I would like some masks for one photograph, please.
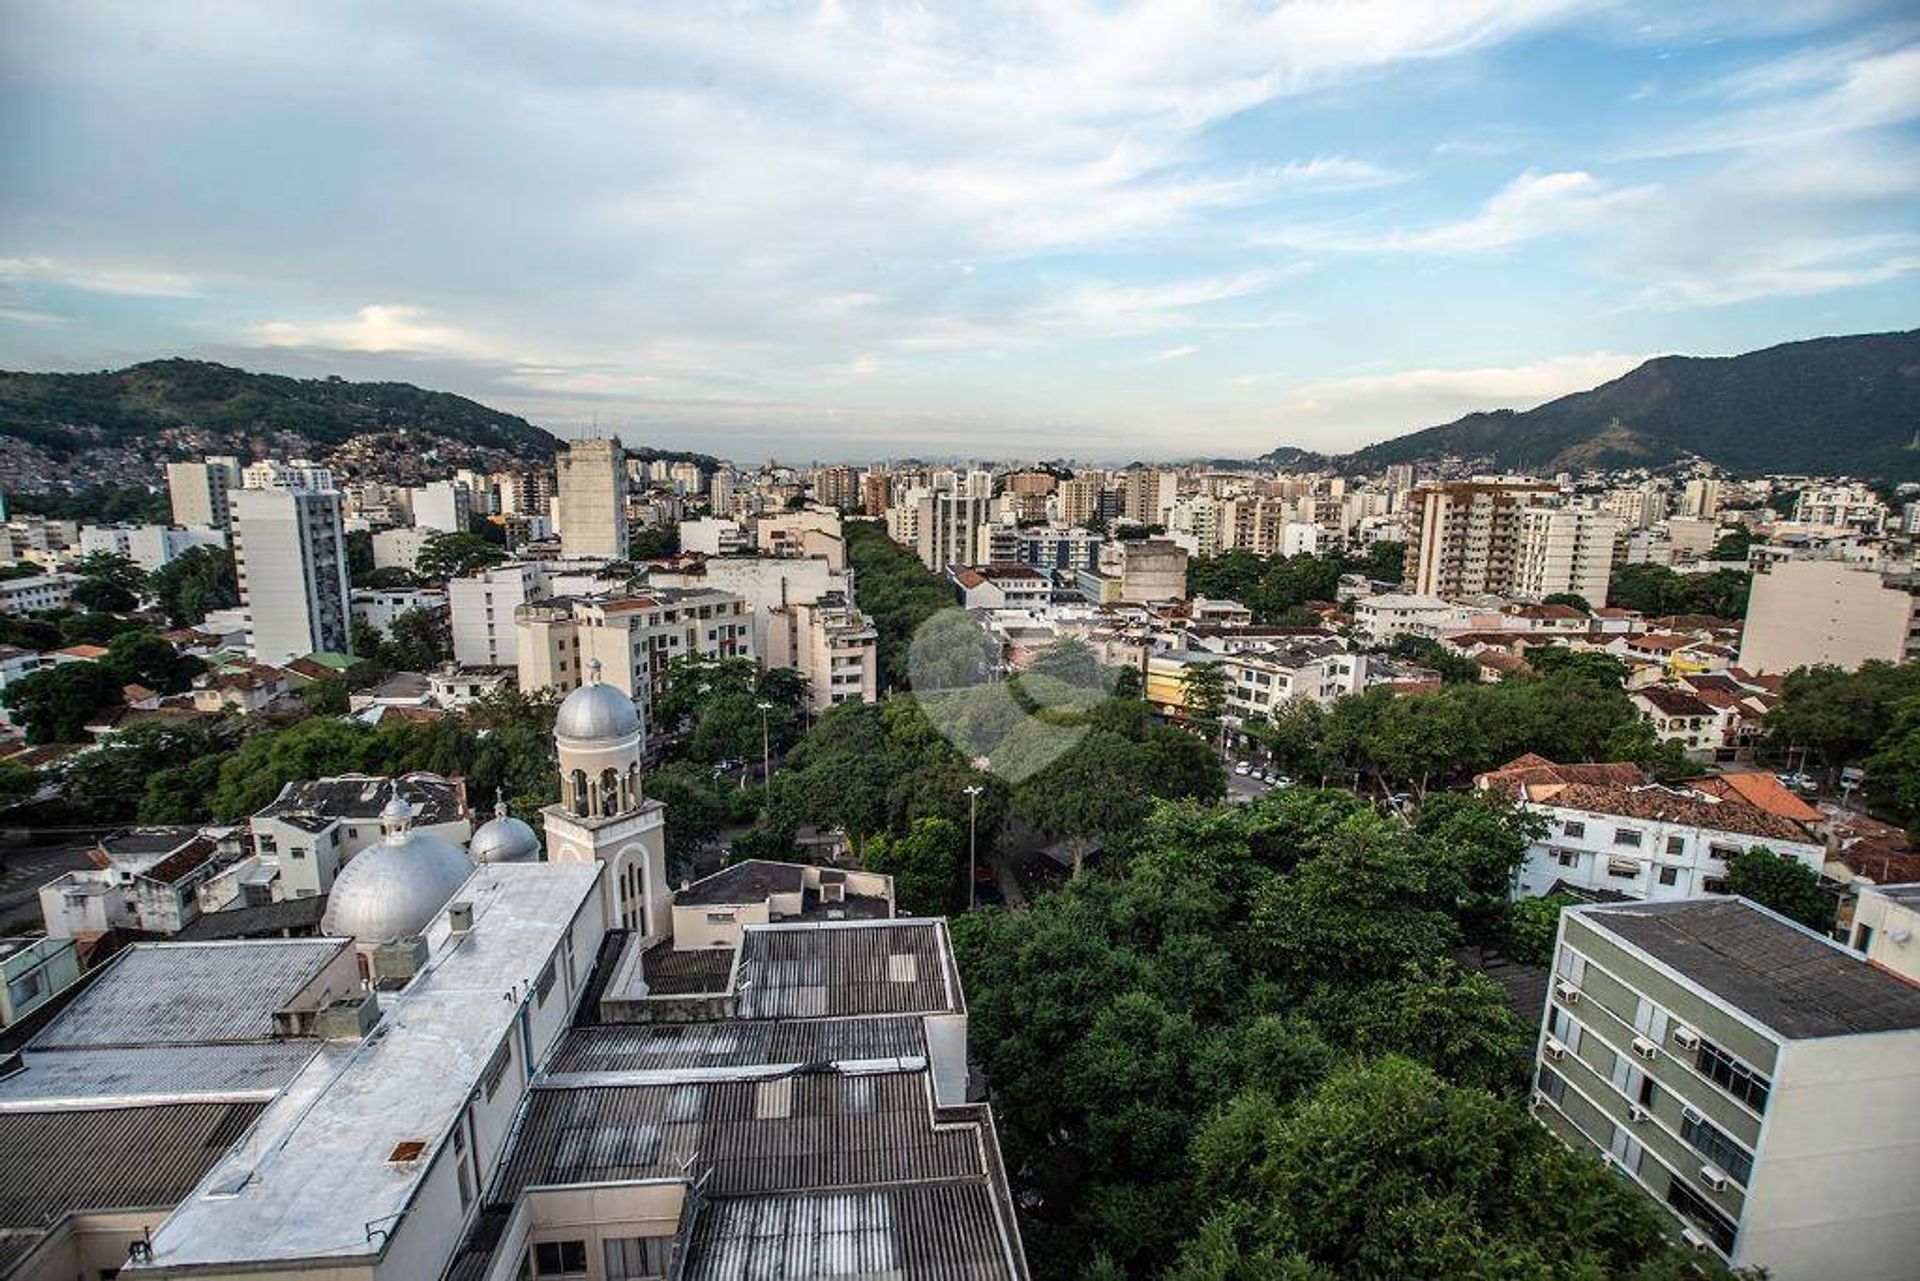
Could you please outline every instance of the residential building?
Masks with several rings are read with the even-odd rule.
[[[1901,884],[1860,886],[1849,931],[1849,945],[1873,964],[1920,985],[1920,908],[1920,883]]]
[[[448,612],[448,598],[445,590],[412,588],[387,589],[355,588],[350,593],[350,607],[354,618],[367,624],[383,634],[389,631],[394,620],[409,611],[420,610],[434,618],[439,625],[445,626]]]
[[[1084,525],[1099,516],[1101,496],[1104,490],[1104,476],[1096,471],[1083,472],[1059,482],[1055,491],[1057,518],[1060,523],[1068,525]]]
[[[331,492],[336,490],[332,470],[308,460],[296,459],[287,461],[264,459],[248,464],[241,472],[242,487],[248,489],[284,489]]]
[[[1709,520],[1717,516],[1722,499],[1722,483],[1719,479],[1710,477],[1697,477],[1687,481],[1684,487],[1681,503],[1681,512],[1684,516]]]
[[[1675,685],[1651,685],[1630,690],[1629,696],[1641,718],[1652,725],[1659,741],[1677,743],[1694,759],[1711,760],[1717,751],[1728,746],[1737,717],[1731,710],[1712,706],[1691,690]]]
[[[1444,597],[1511,593],[1521,559],[1523,512],[1557,495],[1556,486],[1531,480],[1501,479],[1433,484],[1414,491],[1409,499],[1412,520],[1405,560],[1404,583],[1409,594]]]
[[[70,937],[43,936],[36,937],[18,936],[0,938],[0,1031],[14,1026],[77,981],[80,972],[74,940]]]
[[[1835,1277],[1872,1281],[1911,1277],[1920,1251],[1920,1217],[1913,1213],[1912,1171],[1920,1166],[1920,990],[1834,942],[1745,899],[1722,898],[1568,908],[1560,917],[1552,986],[1537,1044],[1533,1106],[1536,1116],[1569,1147],[1600,1156],[1624,1181],[1669,1215],[1685,1240],[1736,1267],[1761,1269],[1777,1281]]]
[[[1474,610],[1431,595],[1417,595],[1402,593],[1383,593],[1357,599],[1354,603],[1354,623],[1356,631],[1376,643],[1387,644],[1403,635],[1437,637],[1451,631],[1463,631],[1472,625]]]
[[[335,491],[292,488],[247,489],[230,494],[236,568],[241,596],[249,617],[248,647],[254,658],[274,664],[319,651],[346,653],[350,650],[349,578],[339,496]]]
[[[519,607],[550,592],[547,572],[541,565],[527,562],[512,562],[483,569],[468,577],[452,580],[446,585],[454,656],[457,663],[485,667],[505,667],[517,664],[517,633],[514,614]]]
[[[618,438],[573,441],[557,460],[557,520],[564,555],[570,558],[624,559],[628,552],[625,455]]]
[[[768,645],[765,650],[767,667],[792,667],[807,680],[809,705],[818,714],[847,701],[878,702],[878,632],[870,618],[858,610],[848,595],[834,591],[811,600],[796,600],[769,610]]]
[[[650,708],[672,662],[682,657],[754,658],[753,617],[745,601],[734,593],[705,588],[682,589],[654,587],[641,594],[562,597],[530,603],[516,610],[518,684],[522,690],[574,689],[586,682],[597,663],[607,683],[644,709]]]
[[[1572,593],[1595,605],[1605,602],[1614,561],[1618,520],[1603,513],[1575,508],[1535,506],[1521,509],[1517,530],[1518,539],[1512,576],[1503,593],[1524,600],[1538,601],[1555,594]]]
[[[912,545],[924,565],[934,573],[944,573],[950,566],[966,566],[973,563],[977,557],[978,530],[991,521],[993,501],[990,495],[941,491],[922,491],[913,496]]]
[[[78,575],[62,572],[54,572],[0,581],[0,614],[25,614],[40,610],[63,609],[70,606],[73,588],[81,581]]]
[[[82,555],[99,552],[126,557],[150,574],[193,547],[225,548],[227,541],[226,531],[218,527],[178,528],[160,525],[128,525],[94,526],[81,526],[79,548]]]
[[[473,511],[473,494],[466,486],[450,481],[437,481],[412,491],[410,504],[414,526],[421,530],[454,533],[468,532]]]
[[[731,518],[710,516],[683,520],[679,526],[681,552],[712,557],[750,556],[755,549],[752,531]]]
[[[129,928],[157,935],[175,935],[201,914],[198,891],[222,866],[218,840],[193,826],[123,828],[99,839],[90,854],[94,866],[69,871],[40,887],[39,897],[47,935],[60,939],[92,939],[111,930]]]
[[[1813,486],[1801,491],[1796,500],[1792,515],[1794,523],[1838,531],[1850,531],[1877,538],[1884,532],[1888,516],[1888,508],[1869,487],[1857,484]]]
[[[1013,558],[1024,564],[1049,571],[1092,572],[1097,571],[1100,549],[1105,541],[1100,534],[1082,527],[1049,526],[1016,530],[1017,553]]]
[[[416,569],[420,554],[438,531],[430,528],[406,526],[375,531],[371,536],[374,564],[378,569],[397,568],[412,572]]]
[[[863,514],[870,517],[883,517],[894,506],[893,478],[888,473],[870,470],[862,474],[860,484],[860,503]]]
[[[852,509],[860,505],[860,472],[850,465],[835,465],[816,469],[813,478],[813,500],[821,505],[843,510]]]
[[[1480,787],[1503,791],[1545,820],[1546,827],[1529,848],[1516,881],[1516,895],[1538,897],[1557,892],[1659,901],[1685,899],[1724,892],[1728,861],[1751,848],[1763,847],[1818,874],[1825,863],[1825,842],[1809,825],[1737,799],[1722,799],[1686,789],[1637,781],[1638,767],[1621,764],[1570,766],[1541,761],[1538,771],[1516,775],[1514,764],[1475,780]]]
[[[1227,685],[1227,719],[1236,729],[1255,717],[1269,718],[1293,699],[1306,699],[1328,708],[1339,698],[1361,692],[1366,686],[1370,655],[1350,651],[1338,640],[1287,639],[1256,647],[1235,648],[1223,658]]]
[[[241,487],[241,475],[238,459],[230,456],[213,456],[198,462],[170,462],[165,466],[173,524],[188,528],[226,528],[230,522],[229,493]]]
[[[251,818],[252,852],[262,865],[278,873],[273,898],[304,898],[329,893],[341,868],[383,836],[383,815],[396,800],[409,811],[410,821],[418,832],[463,846],[473,831],[464,782],[421,772],[392,777],[353,774],[287,783],[274,800]]]
[[[1163,601],[1185,600],[1187,593],[1188,550],[1167,539],[1112,540],[1101,547],[1099,564],[1101,575],[1118,580],[1118,601],[1142,604]]]
[[[814,508],[788,511],[776,515],[758,517],[754,525],[753,546],[761,555],[780,558],[817,557],[823,559],[835,570],[845,569],[844,537],[839,512]]]
[[[1920,631],[1915,620],[1916,578],[1911,574],[1892,575],[1834,560],[1786,560],[1757,564],[1739,654],[1739,666],[1754,673],[1784,673],[1800,666],[1830,664],[1851,670],[1870,660],[1901,662],[1920,655]]]

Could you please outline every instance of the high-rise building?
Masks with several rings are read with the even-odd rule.
[[[241,473],[237,458],[229,456],[211,456],[199,462],[175,462],[167,464],[166,471],[173,523],[185,527],[227,527],[230,522],[229,493],[241,485]]]
[[[1538,506],[1522,509],[1518,530],[1518,544],[1512,579],[1504,593],[1524,600],[1541,600],[1550,595],[1572,593],[1597,606],[1605,601],[1614,560],[1619,521],[1609,514],[1583,509]]]
[[[628,550],[625,455],[618,438],[574,441],[558,459],[558,521],[563,553],[567,557],[624,559]]]
[[[893,503],[894,489],[892,476],[884,471],[870,470],[862,474],[860,485],[860,504],[862,512],[868,517],[880,517],[885,515]]]
[[[1697,518],[1712,518],[1718,514],[1722,498],[1722,483],[1719,479],[1708,477],[1697,477],[1687,481],[1683,491],[1682,504],[1682,515]]]
[[[951,566],[972,565],[978,557],[979,529],[991,520],[992,498],[938,491],[920,494],[915,502],[914,539],[915,550],[926,567],[939,574]]]
[[[818,468],[813,475],[813,500],[819,504],[845,510],[857,506],[860,501],[860,475],[856,469],[846,464]]]
[[[1104,477],[1098,471],[1084,471],[1059,483],[1055,493],[1060,523],[1072,525],[1084,524],[1099,516],[1101,498],[1104,487]]]
[[[1630,1186],[1670,1215],[1686,1240],[1737,1267],[1762,1269],[1780,1281],[1832,1277],[1890,1280],[1911,1275],[1920,1250],[1920,1218],[1913,1213],[1912,1171],[1920,1168],[1920,990],[1833,941],[1746,900],[1722,898],[1568,908],[1560,917],[1553,983],[1537,1045],[1533,1106],[1536,1116],[1569,1147],[1598,1155]]]
[[[552,599],[529,603],[516,610],[516,661],[520,688],[572,690],[585,682],[594,663],[599,662],[605,680],[645,709],[663,687],[670,662],[681,657],[754,658],[753,613],[741,596],[718,590],[654,588],[643,595],[616,595]]]
[[[241,598],[248,611],[249,649],[257,661],[277,664],[315,652],[350,652],[349,573],[339,494],[331,489],[240,489],[230,493],[235,559]]]
[[[419,529],[453,533],[468,531],[473,507],[472,493],[465,486],[449,481],[440,481],[412,491],[411,502],[414,526]]]
[[[1414,491],[1410,504],[1413,516],[1405,558],[1405,590],[1414,595],[1447,596],[1506,593],[1512,589],[1520,547],[1523,511],[1558,493],[1554,485],[1528,480],[1477,480],[1433,485]]]
[[[1920,579],[1911,574],[1884,574],[1872,568],[1832,560],[1789,560],[1760,564],[1754,575],[1740,651],[1740,666],[1755,673],[1784,673],[1805,665],[1832,665],[1851,670],[1872,659],[1894,663],[1920,658]]]

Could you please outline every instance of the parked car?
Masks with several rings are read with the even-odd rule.
[[[1794,791],[1809,795],[1818,793],[1818,783],[1813,777],[1801,772],[1793,772],[1780,775],[1779,780],[1783,785]]]
[[[1234,767],[1234,773],[1239,776],[1248,776],[1252,768],[1249,762],[1243,760],[1236,763]]]

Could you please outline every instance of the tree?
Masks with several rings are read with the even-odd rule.
[[[1584,596],[1572,592],[1559,592],[1549,594],[1543,598],[1542,603],[1546,605],[1562,605],[1571,607],[1590,614],[1593,608]]]
[[[452,650],[443,619],[418,607],[402,611],[391,621],[382,660],[399,670],[417,672],[431,672],[452,659]]]
[[[1182,669],[1182,709],[1188,718],[1208,733],[1217,728],[1227,706],[1227,683],[1224,664],[1218,661],[1187,663]]]
[[[139,604],[134,593],[104,578],[88,577],[73,585],[71,593],[73,603],[91,612],[104,613],[117,613],[131,611]]]
[[[1408,633],[1397,637],[1388,648],[1388,656],[1434,670],[1439,673],[1444,682],[1450,684],[1475,684],[1480,680],[1481,668],[1477,660],[1445,646],[1435,639]]]
[[[631,537],[628,552],[629,560],[640,561],[667,558],[677,555],[681,549],[679,523],[675,521],[639,530]]]
[[[67,644],[84,644],[105,645],[122,632],[142,630],[145,625],[138,620],[114,614],[90,612],[71,613],[60,618],[57,624],[61,640]]]
[[[201,659],[181,653],[170,643],[154,632],[146,630],[132,630],[115,635],[108,643],[108,654],[100,663],[123,684],[137,684],[163,694],[179,693],[190,688],[194,678],[207,668]]]
[[[402,590],[416,587],[421,584],[420,576],[411,570],[398,566],[385,566],[354,574],[353,587],[380,590]]]
[[[373,730],[358,721],[314,717],[281,730],[252,736],[222,763],[210,806],[215,818],[230,822],[254,813],[270,802],[288,782],[366,770],[370,766]]]
[[[896,902],[902,915],[943,915],[952,910],[959,898],[956,892],[961,879],[960,862],[965,850],[964,830],[945,818],[932,817],[915,820],[904,836],[880,835],[868,843],[862,861],[869,870],[893,876]]]
[[[1718,540],[1709,553],[1708,559],[1715,561],[1738,561],[1743,563],[1748,560],[1750,549],[1755,542],[1760,541],[1752,532],[1743,526],[1735,526],[1721,530]]]
[[[152,779],[160,773],[211,756],[216,748],[208,731],[200,725],[149,725],[136,726],[113,736],[94,750],[76,756],[67,766],[64,777],[65,798],[69,807],[95,821],[127,821],[137,818]]]
[[[1821,933],[1829,933],[1833,929],[1836,899],[1821,887],[1819,874],[1794,859],[1778,855],[1764,846],[1754,846],[1735,855],[1727,864],[1726,891],[1752,900]]]
[[[489,566],[501,563],[507,559],[505,551],[486,539],[472,533],[439,531],[432,534],[426,539],[416,557],[414,571],[425,582],[442,582],[469,576]]]
[[[198,546],[188,549],[149,575],[149,590],[170,624],[177,627],[196,625],[214,610],[230,608],[239,604],[237,576],[232,554],[224,547]]]
[[[1628,667],[1616,657],[1593,650],[1576,650],[1563,645],[1555,644],[1528,649],[1527,663],[1538,676],[1559,680],[1583,682],[1605,688],[1622,688],[1629,675]]]
[[[0,696],[0,700],[26,728],[28,741],[35,744],[84,741],[86,723],[98,712],[121,701],[121,683],[105,665],[92,662],[65,662],[41,669],[8,686]]]
[[[1360,573],[1369,579],[1398,585],[1403,581],[1406,544],[1400,541],[1382,540],[1369,545],[1364,556],[1356,560],[1350,557],[1347,562],[1352,572]]]
[[[27,766],[11,760],[0,760],[0,810],[10,809],[32,799],[37,793],[40,783],[38,772]]]
[[[724,793],[715,787],[712,771],[690,761],[673,761],[650,772],[645,781],[645,790],[650,797],[664,802],[668,854],[678,867],[690,868],[697,853],[713,841],[728,813]]]

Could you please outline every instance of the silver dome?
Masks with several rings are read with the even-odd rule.
[[[369,846],[348,861],[335,879],[321,922],[322,934],[337,937],[350,936],[363,943],[377,943],[420,934],[469,877],[475,867],[466,854],[445,839],[427,832],[404,828]]]
[[[495,817],[476,830],[469,843],[468,854],[477,863],[522,862],[537,861],[540,854],[539,840],[529,824],[508,814],[505,803],[496,804]]]
[[[567,696],[558,708],[554,731],[557,737],[581,741],[608,741],[624,739],[638,733],[641,728],[640,718],[631,698],[614,686],[600,682],[596,676]]]

